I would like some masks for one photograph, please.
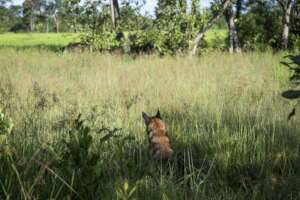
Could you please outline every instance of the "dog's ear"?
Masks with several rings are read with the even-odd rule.
[[[159,109],[158,110],[155,117],[161,119],[162,119],[161,116]]]
[[[142,116],[146,125],[148,125],[150,122],[150,117],[144,112],[142,112]]]

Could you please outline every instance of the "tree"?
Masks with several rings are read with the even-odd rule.
[[[239,41],[236,27],[235,22],[235,13],[232,5],[230,5],[225,11],[224,13],[226,21],[228,26],[229,40],[229,52],[232,53],[233,51],[237,52],[241,52],[240,46],[239,45]]]
[[[0,23],[1,21],[0,28],[0,32],[4,32],[7,31],[7,30],[9,26],[10,18],[9,19],[10,15],[10,8],[9,10],[8,5],[9,1],[7,0],[0,0]]]
[[[193,42],[192,46],[191,55],[195,55],[197,52],[197,50],[201,40],[202,40],[206,31],[210,28],[211,28],[214,23],[220,18],[223,13],[231,3],[231,0],[223,0],[218,10],[212,17],[208,22],[207,24],[202,26]]]
[[[282,10],[282,27],[283,25],[282,32],[282,39],[281,46],[284,50],[288,48],[289,29],[290,23],[290,19],[292,4],[292,0],[277,0]]]
[[[296,3],[296,29],[299,34],[300,32],[300,0],[297,0]]]
[[[62,0],[55,0],[54,6],[54,10],[53,17],[55,25],[56,31],[58,34],[60,31],[60,23],[63,12]]]
[[[180,0],[178,1],[179,5],[179,9],[182,14],[186,14],[187,10],[187,0]]]
[[[199,0],[192,0],[191,3],[191,15],[196,16],[199,12]]]
[[[111,4],[111,15],[113,27],[116,28],[117,24],[117,20],[119,20],[120,16],[119,5],[118,0],[110,0]]]
[[[25,21],[29,21],[30,31],[33,32],[35,31],[35,26],[36,16],[39,9],[40,4],[40,0],[25,0],[23,4],[23,13]]]
[[[41,1],[41,5],[43,12],[42,17],[45,22],[45,32],[49,33],[49,25],[50,21],[49,20],[53,14],[54,10],[54,2],[51,0],[43,0]]]
[[[74,30],[72,31],[77,32],[78,28],[79,24],[80,25],[79,21],[81,16],[81,13],[82,9],[80,5],[80,0],[63,0],[63,4],[65,16],[65,18],[67,21],[69,25]]]
[[[158,0],[156,10],[155,9],[157,19],[168,18],[171,16],[176,14],[176,4],[177,4],[176,0]]]

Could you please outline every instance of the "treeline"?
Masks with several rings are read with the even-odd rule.
[[[245,50],[284,49],[296,50],[300,48],[300,0],[214,0],[208,8],[202,9],[200,0],[158,0],[155,9],[155,16],[145,15],[141,12],[145,1],[137,0],[32,0],[25,0],[21,6],[14,6],[10,0],[0,0],[0,32],[10,31],[15,32],[78,32],[85,33],[82,38],[82,42],[95,50],[106,51],[120,50],[135,53],[156,51],[161,54],[170,54],[190,52],[196,55],[199,46],[203,49],[206,45],[203,39],[207,30],[214,26],[228,30],[228,44],[226,48],[231,52],[239,52]],[[218,44],[213,47],[218,49]]]

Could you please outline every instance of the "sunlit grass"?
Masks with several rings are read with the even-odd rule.
[[[0,48],[8,48],[6,47],[21,49],[40,49],[53,50],[55,51],[60,50],[67,45],[72,42],[80,42],[80,33],[5,33],[0,35]],[[227,30],[223,29],[211,29],[206,32],[204,40],[207,47],[216,48],[221,48],[219,49],[225,48],[226,44]]]
[[[0,34],[0,48],[3,47],[10,47],[22,49],[27,48],[42,48],[49,49],[53,50],[61,48],[65,46],[71,42],[76,42],[80,40],[80,34],[72,33],[19,33],[7,33],[3,34]]]

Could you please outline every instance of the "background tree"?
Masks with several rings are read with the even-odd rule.
[[[296,15],[295,19],[296,23],[296,29],[297,33],[299,33],[300,35],[300,0],[296,0]]]
[[[216,21],[220,18],[223,13],[231,3],[231,0],[223,0],[221,4],[218,6],[217,10],[213,16],[211,18],[206,25],[203,25],[195,38],[193,42],[191,54],[194,55],[197,53],[197,49],[200,43],[200,42],[203,38],[206,31],[213,26]]]
[[[224,15],[227,23],[228,29],[229,48],[229,52],[232,53],[233,51],[240,52],[241,50],[239,45],[239,41],[238,37],[237,30],[235,22],[235,16],[236,18],[235,12],[233,8],[233,5],[229,5],[227,9],[225,10]]]
[[[60,32],[60,27],[61,19],[63,15],[63,9],[64,9],[63,7],[62,0],[55,0],[53,5],[53,10],[51,11],[53,11],[52,15],[55,25],[55,29],[57,33]]]
[[[29,30],[32,32],[36,31],[35,30],[36,21],[37,15],[41,1],[39,0],[25,0],[22,7],[23,7],[23,14],[25,23],[29,24]]]
[[[176,13],[176,4],[177,4],[176,0],[158,0],[157,2],[157,6],[155,10],[156,18],[158,19],[171,17],[175,15]]]
[[[288,48],[289,32],[290,20],[292,4],[292,0],[277,0],[282,10],[282,24],[283,28],[282,29],[282,40],[281,45],[282,49],[286,49]]]
[[[238,30],[239,40],[241,48],[249,50],[259,50],[261,51],[272,48],[276,49],[281,48],[281,20],[280,16],[281,11],[276,1],[252,0],[245,3],[245,5],[242,9],[242,13],[238,19],[236,24]]]
[[[116,28],[117,24],[117,21],[120,17],[119,3],[118,0],[110,0],[111,2],[111,15],[113,27]]]
[[[77,32],[80,26],[80,18],[82,10],[82,8],[80,4],[81,1],[79,0],[63,0],[63,5],[65,14],[64,17],[67,21],[67,22],[71,28],[74,32]]]
[[[0,0],[0,22],[1,20],[0,32],[4,32],[7,31],[9,24],[10,20],[9,16],[10,18],[10,10],[6,7],[9,5],[7,4],[11,2],[12,1],[4,0]]]

